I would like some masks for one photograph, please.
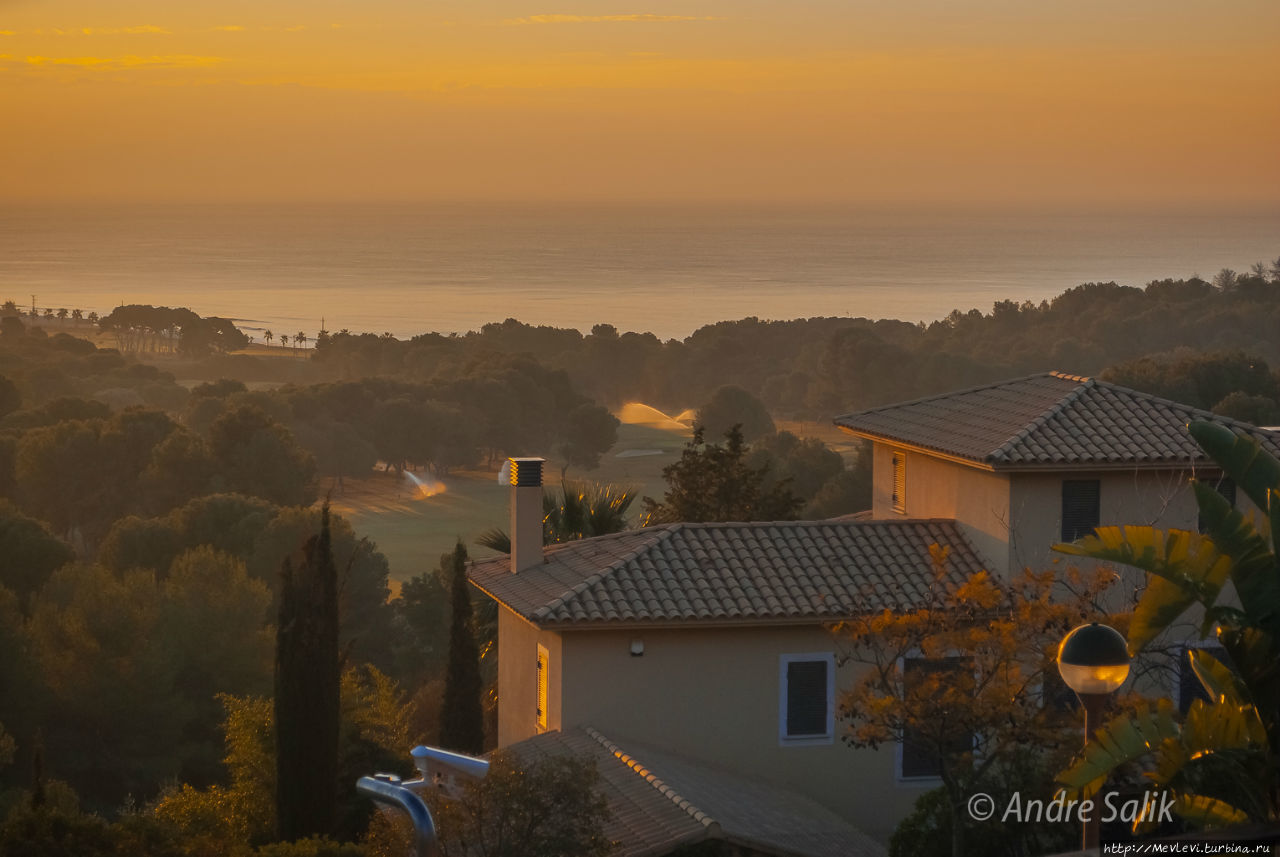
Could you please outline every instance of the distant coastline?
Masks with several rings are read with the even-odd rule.
[[[814,207],[792,208],[443,206],[170,206],[0,208],[0,281],[5,299],[104,314],[122,303],[186,306],[203,315],[233,317],[249,333],[329,329],[410,337],[425,332],[462,333],[508,318],[587,331],[597,322],[681,340],[702,325],[753,316],[772,320],[832,315],[930,322],[956,309],[988,311],[997,300],[1040,301],[1081,283],[1106,280],[1136,286],[1167,277],[1212,276],[1222,267],[1238,268],[1276,256],[1280,211],[1214,215],[1190,211],[1155,214],[1042,214],[880,211]]]

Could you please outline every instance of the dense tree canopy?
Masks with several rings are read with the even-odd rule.
[[[663,474],[669,487],[661,502],[645,496],[644,503],[647,523],[730,521],[761,521],[794,519],[804,502],[791,493],[788,480],[769,483],[767,467],[752,467],[747,460],[747,450],[738,426],[733,426],[725,435],[724,444],[704,443],[701,427],[697,428],[682,452],[680,460],[664,468]]]
[[[745,441],[751,442],[763,436],[774,433],[775,428],[773,420],[765,406],[760,400],[746,390],[736,385],[726,385],[718,388],[711,397],[697,412],[697,423],[713,437],[721,437],[732,428],[738,426]]]

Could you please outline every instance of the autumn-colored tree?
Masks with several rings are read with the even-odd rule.
[[[949,582],[947,550],[933,546],[936,577],[926,602],[915,609],[899,612],[884,610],[839,623],[836,630],[848,646],[848,660],[863,667],[855,684],[842,698],[842,711],[850,723],[844,741],[855,748],[874,748],[885,743],[904,742],[904,751],[931,762],[945,792],[953,857],[965,855],[966,801],[1023,747],[1037,747],[1048,753],[1079,744],[1077,725],[1059,706],[1045,704],[1049,689],[1057,687],[1056,649],[1065,633],[1085,620],[1099,617],[1098,598],[1112,580],[1110,573],[1069,571],[1064,585],[1050,572],[1036,573],[1029,570],[1005,583],[982,571],[959,584]]]

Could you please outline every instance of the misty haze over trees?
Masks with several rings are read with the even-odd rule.
[[[299,568],[303,544],[321,530],[319,481],[367,476],[375,466],[435,471],[494,465],[507,455],[554,454],[575,478],[594,468],[617,441],[616,407],[639,400],[672,411],[699,407],[707,444],[686,449],[686,472],[674,467],[658,519],[679,518],[685,478],[719,455],[754,480],[773,515],[823,517],[856,511],[869,492],[869,461],[847,462],[820,441],[777,430],[776,420],[827,420],[839,413],[1048,369],[1095,375],[1255,423],[1280,424],[1280,268],[1245,273],[1155,282],[1142,289],[1108,283],[1082,285],[1041,304],[1003,302],[927,324],[832,317],[769,323],[751,318],[708,325],[680,342],[598,325],[588,333],[505,321],[459,337],[428,333],[406,341],[370,334],[298,332],[315,344],[284,359],[243,352],[249,340],[229,322],[178,309],[122,306],[97,322],[119,347],[104,349],[72,333],[95,329],[70,312],[63,320],[23,317],[11,302],[0,311],[0,818],[32,801],[32,760],[43,758],[39,793],[57,806],[115,813],[129,800],[157,810],[145,817],[214,853],[247,854],[270,838],[276,819],[263,811],[274,793],[272,650],[286,556]],[[334,513],[326,542],[339,577],[341,675],[341,824],[333,833],[355,837],[366,823],[348,787],[360,773],[403,768],[407,747],[437,735],[457,565],[400,571],[407,581],[392,600],[387,557]]]

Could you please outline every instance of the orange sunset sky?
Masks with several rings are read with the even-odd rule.
[[[718,0],[509,2],[501,0],[175,2],[171,0],[0,0],[0,201],[69,200],[719,200],[1259,206],[1280,203],[1280,3],[1275,0],[842,0]]]

